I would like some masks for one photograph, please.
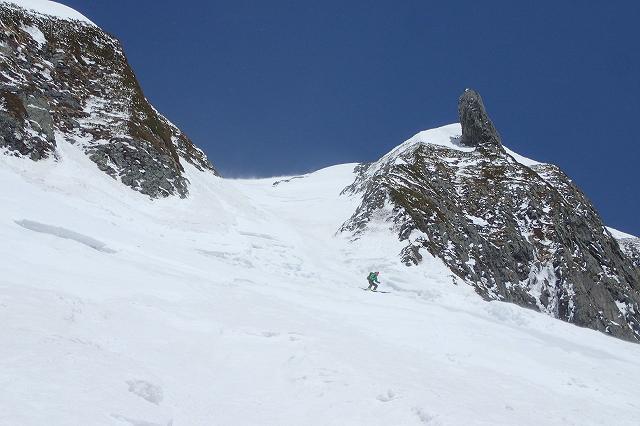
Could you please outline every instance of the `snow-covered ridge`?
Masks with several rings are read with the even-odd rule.
[[[462,129],[460,123],[454,123],[439,127],[422,131],[416,134],[384,155],[379,161],[380,164],[384,164],[397,157],[401,154],[413,149],[420,145],[435,145],[450,149],[466,152],[473,152],[476,148],[465,146],[459,143],[459,139],[462,134]],[[528,167],[544,164],[521,155],[508,148],[503,146],[506,152],[511,156],[519,163]]]
[[[613,237],[619,240],[622,239],[638,239],[639,237],[620,231],[614,228],[608,227],[607,226],[608,231],[612,234]]]
[[[2,4],[21,8],[37,14],[68,20],[77,20],[92,25],[96,25],[86,17],[72,8],[56,2],[45,0],[0,0]]]

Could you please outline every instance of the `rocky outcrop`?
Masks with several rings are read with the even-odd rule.
[[[48,157],[55,149],[54,129],[53,122],[49,109],[49,104],[45,98],[37,95],[26,95],[22,93],[15,93],[0,90],[0,147],[6,147],[13,152],[29,157],[35,161]]]
[[[622,238],[618,239],[618,242],[622,251],[623,251],[634,265],[635,266],[640,269],[640,238],[631,237],[627,238]]]
[[[476,92],[468,90],[461,97],[459,107],[461,126],[455,125],[425,133],[418,142],[410,140],[375,163],[358,166],[356,180],[344,192],[362,196],[363,201],[354,214],[342,227],[342,231],[352,233],[356,238],[367,229],[370,223],[383,218],[406,245],[400,255],[407,265],[419,264],[425,254],[441,258],[456,275],[472,286],[483,298],[512,302],[582,326],[588,327],[628,340],[640,340],[640,272],[604,226],[599,215],[587,198],[557,166],[528,161],[519,162],[501,146],[499,137]],[[447,142],[430,143],[431,134],[436,139]]]
[[[36,161],[56,155],[56,144],[65,141],[80,146],[99,169],[132,188],[153,197],[173,195],[185,196],[188,192],[188,182],[184,175],[184,164],[189,163],[202,171],[217,173],[205,154],[192,143],[187,136],[154,109],[147,100],[117,40],[89,22],[44,15],[24,10],[10,3],[0,1],[0,147],[14,155],[26,156]]]
[[[459,117],[462,128],[462,134],[460,139],[460,143],[466,146],[475,147],[493,147],[497,148],[502,146],[500,137],[491,120],[486,112],[481,96],[474,90],[470,89],[466,89],[459,99],[458,106]]]

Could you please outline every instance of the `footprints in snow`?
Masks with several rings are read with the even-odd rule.
[[[412,409],[413,414],[415,415],[422,424],[426,424],[434,426],[441,425],[440,421],[437,420],[436,416],[424,410],[423,408],[414,406]],[[396,392],[389,388],[386,392],[381,394],[376,397],[377,400],[383,403],[388,403],[398,399],[400,399],[400,397]]]
[[[278,340],[287,340],[291,342],[301,341],[303,335],[299,333],[293,332],[279,332],[264,330],[266,331],[244,331],[243,334],[249,336],[253,336],[271,339],[275,338]]]
[[[127,381],[128,391],[140,398],[154,405],[160,405],[160,403],[163,399],[163,391],[161,387],[145,380],[140,380],[136,379]],[[120,423],[132,426],[173,426],[173,419],[160,423],[130,417],[112,412],[111,417]]]
[[[129,392],[130,392],[151,403],[158,406],[163,399],[163,391],[161,387],[144,380],[132,380],[125,382],[127,383]]]
[[[381,394],[376,397],[377,400],[384,403],[392,401],[400,397],[392,390],[390,389],[386,391],[386,393]]]
[[[439,425],[440,424],[434,416],[427,412],[423,409],[418,407],[414,407],[413,410],[414,413],[423,424],[435,425]]]

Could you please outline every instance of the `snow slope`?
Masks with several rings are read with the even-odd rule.
[[[400,244],[382,222],[354,243],[335,232],[360,201],[337,194],[353,180],[352,164],[336,166],[273,185],[277,179],[223,180],[185,164],[191,182],[189,199],[151,200],[104,175],[78,148],[58,139],[60,162],[46,160],[36,163],[0,154],[0,267],[0,425],[391,425],[636,425],[640,414],[640,347],[509,304],[482,301],[469,286],[457,282],[439,260],[428,257],[419,267],[404,267],[399,261]],[[383,294],[361,291],[367,271],[380,270]]]
[[[83,15],[70,7],[64,5],[53,1],[43,0],[0,0],[1,3],[12,4],[19,7],[36,13],[42,15],[50,16],[67,20],[77,20],[92,25],[96,25]]]
[[[638,238],[638,237],[618,230],[614,228],[608,227],[607,228],[614,238],[618,239],[634,239]]]

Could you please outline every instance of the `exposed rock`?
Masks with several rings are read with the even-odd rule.
[[[640,268],[640,238],[622,238],[617,240],[621,249],[627,256],[634,265],[638,268]]]
[[[6,148],[17,154],[27,156],[34,160],[38,160],[48,157],[55,149],[55,141],[53,131],[53,124],[46,99],[38,96],[27,96],[0,89],[0,147]]]
[[[63,140],[81,147],[97,165],[102,170],[136,190],[153,197],[162,197],[174,194],[186,197],[189,183],[184,176],[184,162],[191,164],[201,171],[217,172],[204,153],[193,144],[186,135],[153,108],[146,99],[118,41],[95,26],[81,20],[61,19],[26,11],[9,3],[0,3],[0,146],[14,154],[40,160],[55,153],[57,141]],[[40,30],[42,36],[32,34]]]
[[[362,195],[363,201],[354,214],[342,227],[342,231],[352,233],[356,238],[367,229],[369,223],[383,217],[406,245],[400,254],[407,265],[419,264],[426,252],[443,260],[454,273],[474,288],[483,298],[506,301],[541,311],[555,317],[629,340],[640,340],[640,272],[605,228],[599,215],[586,197],[558,167],[546,164],[520,164],[500,147],[500,139],[485,111],[479,96],[472,90],[462,95],[459,111],[462,128],[457,127],[458,140],[477,149],[426,143],[402,145],[376,163],[358,166],[356,180],[344,192]]]
[[[461,144],[472,147],[480,146],[489,147],[501,147],[501,139],[491,120],[486,112],[481,96],[474,89],[466,89],[459,99],[458,104],[458,109],[460,121],[462,128]]]

